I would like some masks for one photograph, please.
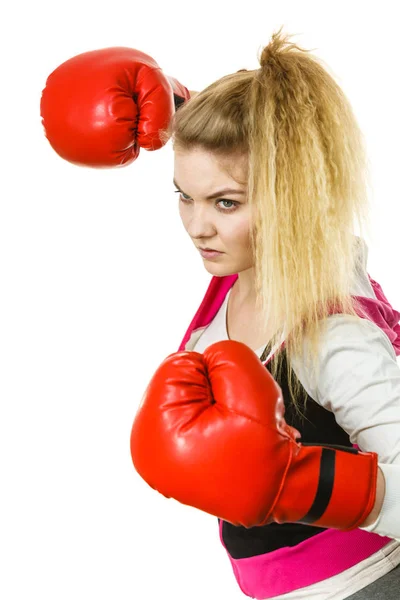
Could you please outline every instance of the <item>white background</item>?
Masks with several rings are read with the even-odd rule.
[[[71,165],[55,154],[44,135],[39,112],[40,97],[48,75],[61,63],[79,53],[111,46],[130,46],[151,55],[168,75],[174,76],[190,90],[201,90],[217,78],[242,68],[258,68],[257,53],[282,24],[293,40],[327,62],[350,101],[366,138],[373,171],[373,240],[365,239],[369,247],[368,273],[381,284],[393,307],[400,309],[399,242],[399,55],[397,2],[288,1],[272,2],[156,2],[71,0],[51,3],[39,1],[12,3],[2,10],[0,37],[2,61],[1,119],[0,310],[0,487],[0,596],[2,600],[82,600],[225,599],[243,599],[219,539],[217,519],[155,493],[132,468],[129,445],[130,431],[136,409],[152,374],[167,355],[176,351],[205,293],[211,277],[181,224],[173,183],[173,153],[171,143],[156,152],[141,151],[139,158],[126,169],[98,170]]]

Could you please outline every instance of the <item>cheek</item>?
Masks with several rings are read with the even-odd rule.
[[[182,208],[182,203],[180,202],[179,201],[178,208],[179,215],[184,226],[186,229],[186,225],[187,219],[185,216],[185,212]]]
[[[249,246],[250,240],[250,234],[248,222],[247,220],[241,220],[230,225],[228,232],[229,238],[235,241],[236,244],[242,248]]]

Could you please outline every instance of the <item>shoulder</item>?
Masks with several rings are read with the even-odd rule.
[[[343,385],[347,385],[351,389],[357,386],[356,377],[360,383],[378,376],[379,372],[391,368],[400,373],[395,352],[392,344],[386,333],[377,325],[370,320],[342,314],[335,314],[327,318],[325,322],[325,329],[321,336],[319,350],[320,367],[317,380],[311,376],[311,366],[304,357],[308,356],[307,347],[309,343],[305,336],[303,347],[303,358],[293,357],[291,363],[296,375],[304,386],[311,397],[328,409],[333,410],[328,398],[332,392],[332,386],[337,386],[340,394]]]

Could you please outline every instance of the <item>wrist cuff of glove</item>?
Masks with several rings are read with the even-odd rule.
[[[375,504],[378,467],[378,457],[376,453],[361,452],[353,448],[333,446],[300,444],[300,449],[291,464],[280,495],[273,511],[273,519],[278,523],[297,522],[320,527],[330,527],[342,530],[351,530],[360,526],[371,512]]]
[[[171,76],[167,76],[173,90],[175,109],[176,112],[180,106],[184,103],[190,99],[190,93],[188,89],[184,86],[178,82],[178,80]]]

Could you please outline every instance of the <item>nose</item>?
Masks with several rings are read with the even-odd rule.
[[[192,239],[208,239],[216,235],[216,227],[210,214],[206,207],[199,207],[196,209],[191,209],[190,215],[186,220],[186,230]]]

